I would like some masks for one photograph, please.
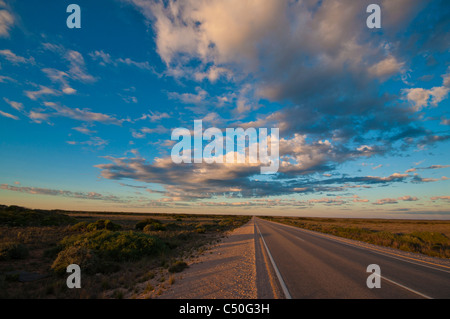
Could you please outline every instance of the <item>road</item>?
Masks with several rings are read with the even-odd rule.
[[[450,267],[403,256],[399,254],[385,252],[381,249],[372,248],[353,244],[348,240],[276,223],[254,217],[255,241],[260,298],[315,299],[324,299],[328,298],[339,299],[413,299],[417,298],[440,299],[450,299]],[[367,267],[372,264],[379,265],[381,272],[381,288],[369,288],[366,283],[368,278],[372,273],[367,271]]]

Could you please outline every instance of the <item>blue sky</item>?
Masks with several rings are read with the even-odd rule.
[[[450,171],[449,150],[450,98],[449,6],[446,1],[366,1],[266,0],[261,2],[236,0],[184,1],[107,0],[89,1],[0,1],[0,203],[35,208],[56,208],[74,210],[254,214],[316,216],[402,218],[450,218]],[[172,147],[171,132],[181,126],[193,130],[194,120],[203,120],[203,128],[279,128],[280,168],[276,174],[260,176],[259,166],[245,164],[175,164],[170,157]],[[366,25],[366,6],[375,2],[381,6],[382,29],[369,29]],[[66,7],[73,2],[81,7],[81,29],[68,29]]]

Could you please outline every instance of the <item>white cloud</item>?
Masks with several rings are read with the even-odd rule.
[[[70,74],[71,78],[84,82],[92,82],[96,81],[95,77],[94,77],[87,72],[84,59],[81,53],[77,51],[73,50],[68,50],[65,55],[65,59],[70,62],[70,67],[68,73]]]
[[[92,130],[91,130],[84,126],[82,127],[74,127],[73,129],[83,134],[88,135],[94,134],[97,132]]]
[[[0,110],[0,115],[2,115],[2,116],[16,120],[20,120],[19,119],[17,116],[4,112]]]
[[[100,64],[103,65],[109,64],[113,64],[115,63],[111,57],[111,55],[102,51],[96,51],[89,53],[89,55],[92,59],[96,60],[100,60]]]
[[[406,97],[409,102],[411,102],[415,111],[419,111],[424,108],[429,106],[436,107],[442,100],[446,98],[450,90],[449,88],[442,86],[440,87],[434,87],[431,89],[416,88],[408,89],[404,89],[403,92],[406,93]]]
[[[4,101],[10,105],[10,106],[18,111],[22,111],[24,107],[23,108],[23,104],[19,102],[12,101],[8,100],[10,99],[4,98]]]
[[[69,75],[65,72],[52,68],[45,68],[41,70],[47,75],[48,78],[54,82],[59,82],[63,84],[65,86],[67,85],[67,81],[66,78],[69,78]]]
[[[202,81],[206,78],[211,82],[213,83],[217,81],[220,77],[224,76],[228,79],[232,79],[232,71],[226,68],[222,67],[218,67],[214,65],[204,72],[199,71],[194,74],[194,78],[198,81]]]
[[[152,122],[160,121],[161,120],[165,118],[170,118],[170,116],[168,113],[164,112],[163,113],[157,112],[151,112],[148,114],[144,114],[139,118],[136,120],[144,120],[148,119]]]
[[[81,199],[100,200],[110,202],[130,202],[131,198],[126,199],[122,198],[112,195],[103,195],[99,193],[93,192],[77,192],[65,190],[34,187],[16,186],[5,184],[0,184],[0,189],[4,190],[13,191],[31,194],[36,195],[46,195],[67,197]]]
[[[76,90],[70,87],[65,87],[62,91],[64,91],[62,92],[69,95],[77,93],[76,92]]]
[[[89,56],[95,61],[99,60],[100,62],[99,64],[104,66],[106,65],[110,65],[117,66],[120,64],[137,67],[137,68],[145,70],[153,70],[152,66],[147,61],[143,62],[137,62],[129,58],[119,58],[113,59],[109,53],[105,53],[104,51],[96,51],[89,53]]]
[[[377,77],[382,78],[392,75],[396,73],[400,72],[404,64],[405,63],[402,63],[398,62],[396,58],[392,56],[390,56],[385,59],[370,67],[368,71],[369,71],[369,73]]]
[[[71,108],[51,102],[44,102],[44,105],[56,111],[55,113],[51,113],[52,116],[58,116],[65,117],[86,122],[100,122],[104,124],[108,124],[121,125],[123,121],[109,115],[101,113],[92,112],[88,109]]]
[[[0,50],[0,56],[3,56],[5,59],[14,64],[28,63],[33,64],[35,63],[34,57],[26,58],[17,55],[10,50],[8,49],[2,49],[4,50]]]
[[[405,89],[403,90],[403,94],[405,94],[408,101],[412,103],[413,107],[413,110],[418,111],[428,106],[435,107],[443,100],[447,97],[450,90],[450,67],[446,74],[442,75],[443,81],[443,85],[434,87],[430,89],[417,88]]]
[[[13,16],[9,11],[5,10],[1,9],[3,10],[0,10],[0,37],[9,37],[9,32],[11,28],[14,24],[15,20]],[[0,2],[0,6],[4,6],[4,2],[2,5]]]
[[[432,197],[429,198],[433,201],[438,200],[443,200],[450,201],[450,196],[434,196]]]
[[[419,199],[415,196],[411,196],[407,195],[405,196],[403,196],[398,198],[399,200],[408,201],[416,201]]]
[[[91,75],[87,70],[86,64],[83,56],[80,52],[70,49],[66,49],[63,45],[50,43],[44,43],[42,44],[45,49],[53,52],[60,56],[63,60],[69,63],[67,71],[61,71],[56,69],[48,68],[41,69],[52,81],[61,83],[63,87],[62,89],[69,87],[66,79],[69,79],[86,83],[91,83],[97,81],[97,78]]]
[[[37,100],[40,96],[45,95],[58,95],[62,94],[58,91],[48,87],[40,85],[40,89],[36,91],[26,91],[24,92],[27,97],[33,100]]]
[[[169,98],[178,100],[185,104],[192,104],[197,105],[205,102],[207,97],[208,97],[208,92],[203,89],[199,87],[196,87],[196,89],[197,93],[187,93],[169,92],[168,94]]]
[[[138,62],[134,61],[129,58],[125,58],[125,59],[120,58],[116,60],[118,63],[125,64],[130,66],[134,66],[140,69],[148,70],[152,70],[152,68],[148,62],[147,61],[143,62]]]
[[[311,1],[265,0],[263,5],[255,1],[230,0],[226,1],[218,0],[205,1],[199,0],[152,2],[137,0],[127,0],[137,7],[146,18],[151,21],[156,33],[157,50],[163,61],[171,68],[177,68],[188,59],[198,59],[205,64],[214,63],[205,70],[194,72],[196,80],[209,79],[214,82],[222,74],[230,74],[231,70],[225,66],[237,63],[240,72],[250,72],[262,63],[267,62],[262,53],[270,51],[274,53],[271,57],[273,65],[265,65],[269,71],[273,68],[287,65],[303,55],[316,55],[322,64],[336,67],[345,63],[349,65],[363,64],[362,56],[375,56],[379,50],[358,44],[357,40],[364,30],[360,25],[359,15],[366,9],[364,2],[344,1],[329,1],[318,4]],[[386,76],[398,71],[402,64],[391,55],[371,67],[370,73],[377,76]],[[284,49],[280,57],[278,53],[280,48]],[[291,63],[290,67],[296,69],[297,65]]]
[[[436,106],[443,100],[446,98],[450,90],[450,88],[449,88],[442,86],[440,87],[433,87],[435,88],[431,89],[430,94],[432,98],[431,103],[431,105]]]
[[[159,134],[163,134],[168,132],[168,128],[161,125],[159,125],[155,128],[151,128],[145,127],[142,128],[137,132],[133,130],[132,132],[132,136],[135,138],[145,138],[146,136],[146,134],[152,134],[154,133]]]
[[[443,85],[447,87],[450,87],[450,68],[449,68],[447,73],[442,76],[443,78]]]
[[[105,140],[99,137],[91,137],[89,140],[85,141],[68,141],[65,143],[72,145],[82,145],[93,146],[101,149],[102,148],[108,144],[108,141]]]
[[[28,116],[33,122],[38,123],[42,123],[42,121],[44,121],[48,122],[48,120],[50,116],[50,114],[32,110],[28,113]]]
[[[382,198],[384,199],[380,199],[375,202],[374,202],[371,204],[377,205],[392,204],[396,204],[398,203],[397,199],[393,198]]]
[[[69,74],[65,72],[56,69],[50,68],[44,68],[42,70],[52,82],[55,82],[60,84],[62,89],[62,93],[70,95],[71,94],[75,94],[76,90],[71,87],[70,86],[67,80],[71,78]]]
[[[17,82],[14,79],[8,76],[6,76],[0,75],[0,83],[6,83],[8,81],[13,82]]]
[[[186,55],[188,59],[193,57],[198,58],[205,63],[211,62],[215,64],[206,71],[198,71],[193,73],[199,81],[207,78],[214,82],[221,75],[230,72],[222,64],[244,59],[248,61],[256,60],[258,52],[256,44],[273,30],[277,30],[284,20],[288,1],[282,0],[266,0],[263,5],[250,1],[233,0],[225,1],[203,1],[189,0],[180,2],[176,1],[169,1],[165,4],[135,0],[128,0],[140,10],[147,19],[151,20],[156,32],[157,51],[165,63],[170,67],[172,71],[177,70],[177,59]]]

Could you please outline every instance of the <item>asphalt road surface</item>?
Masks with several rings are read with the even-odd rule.
[[[412,299],[416,298],[441,299],[450,299],[450,267],[393,253],[387,253],[383,250],[353,244],[348,240],[277,223],[254,217],[257,254],[260,298],[315,299],[324,299],[328,298],[339,299]],[[367,280],[373,273],[367,271],[367,267],[373,264],[378,265],[380,269],[380,288],[368,288]],[[375,282],[372,275],[370,282]]]

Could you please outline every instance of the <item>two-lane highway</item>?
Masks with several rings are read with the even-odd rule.
[[[260,238],[262,243],[261,247],[267,255],[278,281],[285,298],[300,299],[307,298],[316,299],[333,298],[374,299],[378,298],[389,299],[401,298],[405,299],[420,298],[450,298],[450,267],[401,256],[400,254],[390,254],[370,247],[354,245],[347,240],[272,222],[259,218],[255,218],[255,237]],[[373,273],[367,272],[367,267],[372,264],[377,264],[381,270],[381,288],[369,288],[366,283],[368,277]]]

